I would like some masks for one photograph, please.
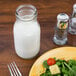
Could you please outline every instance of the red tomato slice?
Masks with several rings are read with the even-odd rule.
[[[47,60],[47,64],[50,65],[54,65],[56,62],[54,58],[50,58]]]

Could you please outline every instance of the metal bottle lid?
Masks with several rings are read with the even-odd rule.
[[[68,21],[69,20],[69,16],[68,15],[64,13],[60,13],[59,15],[58,13],[57,20],[64,21]]]
[[[76,12],[76,4],[74,4],[73,7],[74,12]]]

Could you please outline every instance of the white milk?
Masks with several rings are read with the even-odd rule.
[[[14,40],[15,48],[17,55],[23,58],[29,59],[27,58],[32,58],[37,55],[40,49],[40,26],[38,22],[36,21],[38,20],[24,21],[17,19],[14,25],[14,30],[13,28],[14,36]]]

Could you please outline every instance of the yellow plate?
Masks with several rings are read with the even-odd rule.
[[[60,47],[62,48],[57,48],[49,51],[44,54],[38,58],[34,64],[33,65],[30,71],[29,76],[40,76],[40,74],[44,72],[45,69],[44,69],[42,64],[44,60],[48,59],[50,57],[56,57],[58,59],[63,59],[64,58],[66,60],[72,59],[76,59],[76,47]]]

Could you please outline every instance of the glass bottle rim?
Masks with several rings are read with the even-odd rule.
[[[37,8],[36,10],[35,6],[28,4],[24,4],[26,5],[19,5],[21,6],[17,7],[16,12],[15,14],[17,18],[23,21],[30,21],[37,17]],[[26,14],[26,12],[27,12],[27,13]]]

